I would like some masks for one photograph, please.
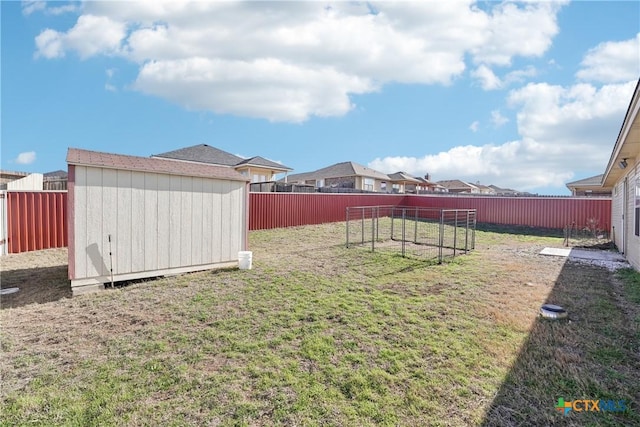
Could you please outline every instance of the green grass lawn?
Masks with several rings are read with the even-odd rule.
[[[440,265],[391,253],[344,247],[345,224],[250,232],[253,270],[212,271],[158,279],[86,296],[2,310],[1,425],[337,425],[640,425],[636,399],[640,394],[638,300],[638,273],[624,271],[618,276],[606,269],[538,255],[543,246],[562,246],[562,237],[529,236],[499,231],[477,231],[476,251]],[[623,413],[573,413],[565,417],[553,408],[558,399],[624,399],[630,408]],[[568,309],[571,320],[549,321],[536,316],[543,302],[559,303]]]

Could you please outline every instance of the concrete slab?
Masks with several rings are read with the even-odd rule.
[[[569,257],[573,258],[606,261],[621,262],[625,262],[623,255],[617,252],[609,251],[584,249],[572,248]]]
[[[571,251],[571,248],[548,248],[548,247],[543,249],[540,253],[540,254],[544,255],[555,256],[568,257]]]
[[[617,252],[594,249],[562,248],[545,248],[539,253],[544,255],[566,257],[570,260],[583,263],[604,267],[612,271],[630,266],[623,255]]]

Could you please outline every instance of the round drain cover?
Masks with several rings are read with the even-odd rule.
[[[559,319],[566,318],[568,314],[565,309],[560,306],[551,304],[543,304],[540,310],[540,316],[551,319]]]

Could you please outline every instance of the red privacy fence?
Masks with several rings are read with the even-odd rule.
[[[66,247],[68,243],[67,232],[67,192],[18,191],[6,193],[6,218],[7,226],[5,239],[8,253],[13,253],[61,247]]]
[[[384,205],[454,209],[476,209],[478,223],[488,223],[562,229],[568,225],[586,226],[591,219],[597,220],[599,230],[609,231],[611,224],[611,198],[542,197],[512,197],[409,195],[360,194],[284,193],[251,193],[249,226],[250,230],[275,228],[340,221],[345,221],[345,207]]]
[[[275,193],[250,193],[249,220],[249,230],[256,230],[345,221],[346,208],[358,206],[399,206],[462,209],[477,209],[477,222],[561,229],[569,225],[583,227],[595,220],[599,229],[609,232],[611,225],[611,198],[547,197],[494,197],[382,194]],[[8,253],[12,253],[67,246],[68,241],[67,216],[67,192],[27,191],[6,192],[4,211],[6,215],[6,228],[2,225],[3,234],[0,238],[6,245]]]
[[[352,206],[401,205],[405,195],[366,194],[287,193],[286,193],[250,193],[249,230],[277,228],[333,222],[345,221],[346,208]]]
[[[421,196],[407,195],[403,201],[404,206],[427,207],[433,207],[449,209],[477,209],[477,222],[484,223],[525,226],[560,229],[572,224],[578,227],[583,227],[595,220],[599,229],[608,232],[611,225],[611,198],[544,197],[486,197],[460,196],[456,197],[446,196]]]

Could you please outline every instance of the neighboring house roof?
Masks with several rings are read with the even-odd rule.
[[[168,152],[154,155],[151,156],[155,158],[161,157],[169,159],[189,161],[201,163],[207,163],[224,166],[234,166],[245,159],[206,144],[198,144],[200,145],[191,146]]]
[[[101,167],[111,169],[119,169],[184,176],[190,176],[229,180],[249,182],[248,178],[231,168],[200,163],[190,163],[164,159],[132,156],[69,148],[67,156],[67,163],[74,165]]]
[[[459,180],[444,180],[436,182],[449,190],[480,190],[475,185]]]
[[[619,164],[624,160],[632,160],[640,156],[640,119],[639,115],[640,105],[640,78],[637,83],[616,141],[602,180],[602,185],[611,187],[627,173]]]
[[[58,170],[56,171],[48,172],[43,174],[44,178],[66,178],[69,176],[68,175],[67,171],[62,170]]]
[[[477,183],[473,185],[476,186],[482,193],[489,194],[494,194],[496,193],[495,189],[490,186],[487,186]]]
[[[287,178],[288,181],[301,181],[343,177],[352,176],[362,176],[386,181],[389,180],[389,176],[376,170],[365,167],[354,162],[342,162],[315,171],[289,175]]]
[[[495,185],[489,185],[489,187],[493,189],[496,193],[496,194],[503,195],[514,195],[525,194],[525,193],[515,190],[507,188],[502,188]]]
[[[400,171],[392,174],[387,175],[391,181],[402,181],[417,184],[419,184],[423,182],[421,180],[411,176],[405,172]]]
[[[413,177],[417,180],[424,186],[440,189],[446,189],[442,185],[438,184],[427,179],[422,177]]]
[[[276,162],[269,160],[259,156],[256,156],[251,158],[243,160],[234,166],[248,165],[246,166],[255,166],[285,171],[289,171],[293,169]]]
[[[30,174],[28,173],[30,172],[11,171],[5,170],[0,170],[0,175],[4,177],[16,178],[17,179],[20,177],[24,177]]]
[[[252,157],[247,159],[237,156],[217,148],[204,144],[200,144],[164,153],[152,155],[153,158],[165,158],[169,159],[187,161],[232,167],[236,167],[242,165],[255,166],[284,171],[293,170],[282,164],[271,161],[259,156]]]
[[[566,186],[570,189],[578,187],[589,187],[593,186],[596,187],[601,187],[604,174],[600,174],[595,176],[586,178],[579,180],[567,183]]]

